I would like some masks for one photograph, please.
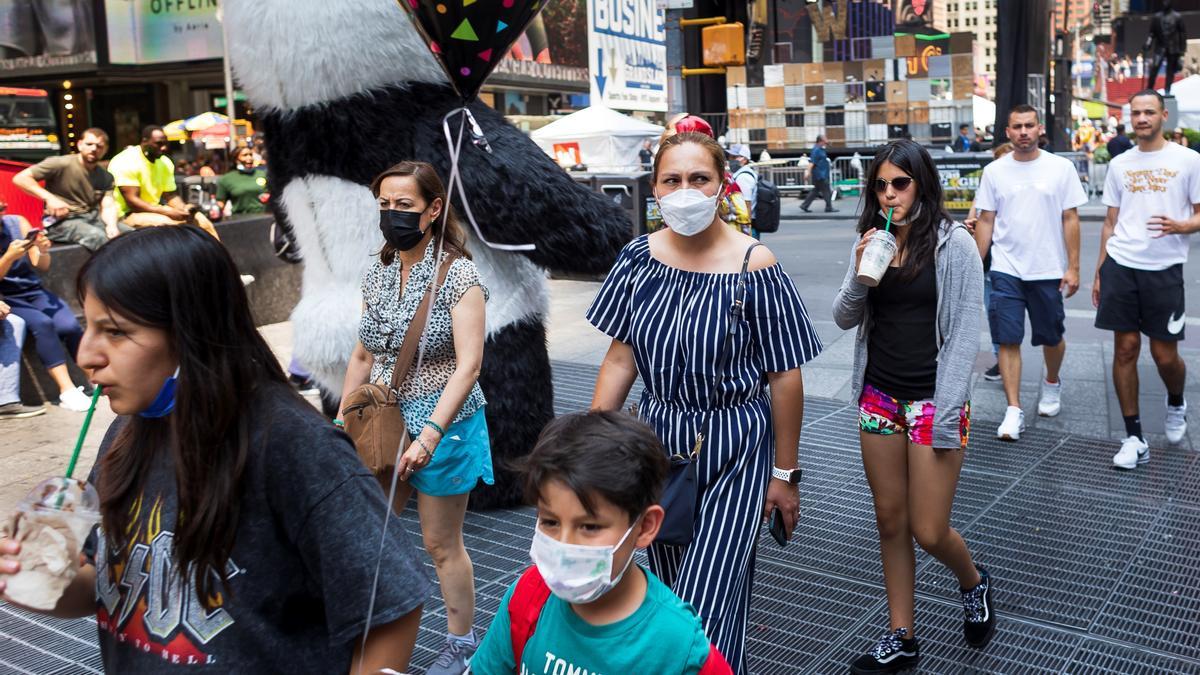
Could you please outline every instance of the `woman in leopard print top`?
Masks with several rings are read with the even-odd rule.
[[[436,298],[424,330],[424,351],[399,387],[399,399],[408,432],[416,435],[396,466],[400,480],[393,506],[400,513],[415,490],[425,546],[435,565],[448,615],[448,637],[442,656],[449,666],[473,653],[474,582],[472,564],[463,543],[462,530],[469,493],[480,480],[493,484],[489,437],[484,413],[485,399],[477,381],[483,353],[487,292],[463,244],[463,239],[446,199],[445,190],[433,166],[420,162],[403,162],[380,174],[371,185],[380,207],[380,227],[387,242],[362,281],[363,308],[357,344],[348,367],[343,389],[343,398],[368,381],[390,382],[401,344],[418,307],[442,264],[450,265],[445,281],[436,291]],[[443,252],[438,266],[433,263],[440,244]],[[381,479],[387,488],[391,479]]]

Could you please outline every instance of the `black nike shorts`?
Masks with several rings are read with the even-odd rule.
[[[1121,332],[1140,332],[1153,339],[1164,341],[1182,341],[1185,336],[1185,292],[1182,263],[1160,271],[1149,271],[1125,267],[1108,256],[1099,271],[1100,283],[1099,306],[1094,324],[1096,328]]]

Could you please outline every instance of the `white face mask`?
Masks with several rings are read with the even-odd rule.
[[[906,226],[912,223],[914,219],[920,215],[920,208],[919,204],[914,203],[915,210],[908,213],[904,217],[896,216],[891,221],[893,226]],[[888,207],[881,207],[879,212],[885,221],[886,222],[888,211]]]
[[[615,546],[589,546],[562,543],[545,534],[536,525],[530,551],[533,562],[553,594],[568,603],[581,604],[595,601],[617,585],[633,559],[632,552],[618,574],[613,575],[613,558],[616,550],[621,547],[634,528],[636,521]]]
[[[690,188],[677,190],[657,200],[665,223],[675,232],[683,236],[693,236],[707,229],[712,223],[716,214],[719,195],[707,196],[699,190]]]

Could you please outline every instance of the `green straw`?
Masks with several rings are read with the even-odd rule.
[[[97,384],[94,388],[89,408],[86,415],[66,471],[66,478],[71,478],[75,469],[80,452],[89,428],[98,400],[102,393],[102,387]]]
[[[893,211],[894,213],[894,207],[889,209],[885,226],[885,232],[890,232],[890,225],[892,221]]]

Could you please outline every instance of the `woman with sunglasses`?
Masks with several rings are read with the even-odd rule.
[[[982,648],[991,638],[995,624],[989,573],[975,564],[960,534],[950,527],[951,508],[968,438],[970,378],[979,349],[983,277],[980,258],[967,229],[947,216],[938,173],[925,149],[910,140],[897,140],[880,149],[869,168],[864,206],[849,269],[832,307],[835,321],[843,329],[858,327],[852,384],[859,407],[860,442],[864,471],[873,495],[891,627],[872,649],[851,664],[852,673],[891,673],[915,667],[919,658],[914,622],[915,563],[912,540],[948,567],[958,580],[964,608],[964,637],[969,645]],[[873,232],[886,226],[888,211],[898,250],[877,287],[869,288],[856,280],[858,263]]]

